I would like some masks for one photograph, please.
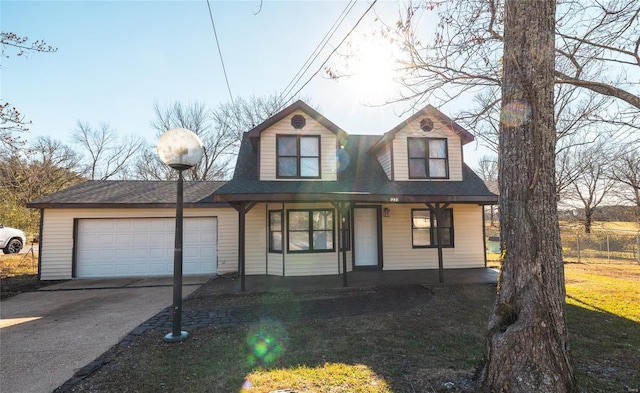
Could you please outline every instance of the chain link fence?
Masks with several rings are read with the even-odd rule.
[[[561,237],[563,250],[563,254],[565,262],[619,264],[640,263],[640,236],[637,232],[625,231],[614,231],[608,230],[594,231],[590,234],[581,233],[575,230],[565,230],[561,229]]]
[[[585,234],[582,229],[575,228],[561,227],[561,238],[564,261],[570,263],[613,264],[640,264],[640,234],[636,231],[592,230],[592,234]],[[489,263],[493,262],[498,263],[500,254],[499,232],[498,228],[489,228],[487,232],[487,259]]]

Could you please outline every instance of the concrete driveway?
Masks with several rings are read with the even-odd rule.
[[[121,340],[133,329],[172,303],[172,277],[164,278],[96,280],[75,280],[44,288],[38,291],[18,295],[0,302],[0,392],[51,392],[71,378],[76,371],[88,364]],[[211,277],[184,277],[183,282],[183,296],[187,296]]]

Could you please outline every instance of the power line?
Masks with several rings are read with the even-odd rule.
[[[295,87],[295,86],[317,58],[328,43],[351,10],[356,4],[357,0],[351,0],[343,10],[331,27],[298,71],[280,95],[280,97],[286,97]]]
[[[231,101],[232,105],[236,105],[234,103],[233,95],[231,91],[230,85],[223,58],[217,34],[210,4],[209,0],[207,0],[207,4],[209,12],[211,22],[219,55],[223,71],[226,84]]]
[[[327,57],[324,61],[320,66],[302,86],[291,96],[285,101],[281,105],[276,112],[278,111],[294,98],[322,69],[332,56],[346,40],[377,2],[377,0],[374,0],[366,11],[362,15],[351,29],[347,33],[343,39],[340,42]]]

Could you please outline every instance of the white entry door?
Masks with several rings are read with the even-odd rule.
[[[355,267],[378,266],[379,262],[378,255],[378,208],[354,208],[354,249]]]

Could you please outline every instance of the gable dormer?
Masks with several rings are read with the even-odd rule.
[[[333,181],[337,181],[336,160],[336,153],[339,138],[346,134],[338,127],[302,101],[297,101],[253,129],[249,133],[254,150],[258,152],[259,166],[259,179],[263,181]]]
[[[462,173],[463,165],[462,146],[474,140],[474,136],[431,105],[427,106],[388,132],[371,148],[370,153],[375,155],[391,181],[431,181],[436,180],[463,181]]]

